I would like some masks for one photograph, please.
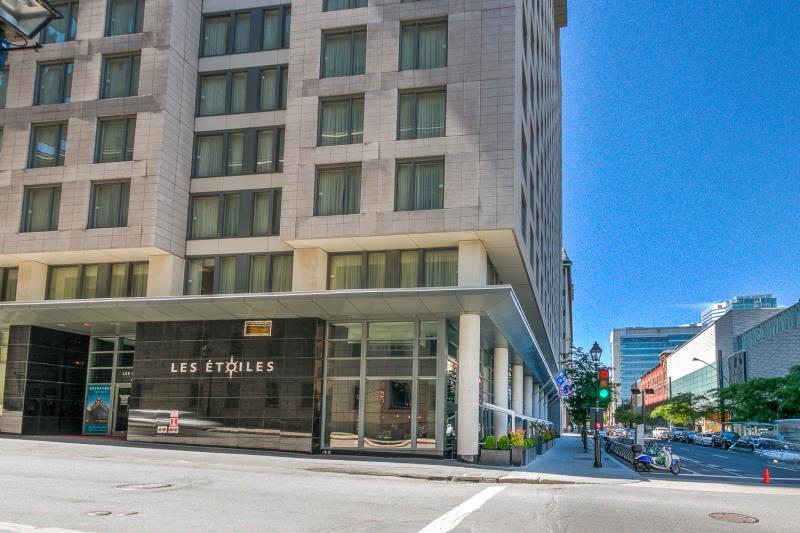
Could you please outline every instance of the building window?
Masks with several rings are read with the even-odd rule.
[[[329,289],[358,289],[363,288],[364,284],[363,276],[364,260],[364,254],[359,253],[355,254],[338,254],[329,256]]]
[[[57,124],[41,124],[32,126],[31,143],[29,162],[29,168],[37,168],[63,166],[65,156],[67,141],[66,137],[67,133],[67,123],[59,123]]]
[[[92,184],[91,198],[88,229],[102,228],[127,227],[130,184],[129,180],[116,182],[96,182]]]
[[[199,82],[197,115],[204,116],[285,109],[286,103],[286,86],[288,70],[286,66],[281,65],[261,70],[252,69],[252,72],[244,71],[215,73],[201,76]],[[248,94],[248,87],[254,87],[250,81],[259,75],[259,92],[256,96]]]
[[[367,0],[323,0],[323,12],[352,9],[366,7],[368,3]]]
[[[437,160],[415,160],[398,162],[396,171],[395,204],[395,211],[443,209],[444,183],[444,160]]]
[[[413,23],[403,24],[401,28],[400,57],[400,70],[429,69],[447,66],[447,21],[435,21],[437,22]]]
[[[98,119],[98,126],[95,162],[100,163],[127,161],[133,160],[134,143],[136,123],[136,117],[122,117],[124,118],[104,119]]]
[[[321,78],[326,78],[344,76],[362,75],[365,71],[366,51],[366,29],[351,29],[351,30],[323,33],[322,53]]]
[[[248,287],[248,292],[252,293],[271,292],[291,292],[292,288],[292,280],[293,258],[293,254],[266,254],[262,255],[249,255]]]
[[[319,133],[318,146],[324,146],[363,143],[364,97],[360,96],[341,98],[320,100],[319,121]]]
[[[66,103],[70,101],[73,68],[73,64],[70,60],[69,62],[51,63],[47,63],[39,64],[37,69],[34,105],[42,105]]]
[[[33,187],[25,188],[22,209],[23,214],[20,232],[28,232],[53,231],[58,229],[61,188],[60,186],[49,186],[47,187]]]
[[[147,262],[138,263],[110,263],[58,266],[51,266],[48,270],[48,281],[46,299],[51,300],[106,298],[141,297],[146,296],[148,274],[149,266]]]
[[[457,286],[458,249],[424,249],[420,250],[392,250],[376,252],[329,254],[329,276],[328,289],[386,288],[399,287],[404,288]]]
[[[261,70],[260,77],[260,88],[259,111],[268,111],[286,108],[288,77],[288,68],[285,66],[277,66],[270,68]]]
[[[138,92],[140,61],[140,55],[126,55],[124,56],[117,56],[105,57],[102,72],[102,81],[100,98],[103,99],[136,96]]]
[[[443,88],[425,91],[405,92],[399,94],[398,117],[398,139],[410,139],[440,137],[445,135],[446,107],[446,92]]]
[[[107,4],[106,27],[106,36],[111,36],[138,33],[142,32],[143,17],[145,0],[108,0]]]
[[[18,268],[15,267],[11,268],[0,268],[0,300],[5,302],[16,301],[16,296],[18,276]]]
[[[250,292],[291,292],[293,259],[289,253],[251,255],[199,257],[189,258],[187,262],[186,288],[185,292],[189,295],[241,293]],[[236,276],[239,271],[242,276]]]
[[[424,256],[424,285],[427,287],[435,287],[456,286],[458,283],[457,279],[458,257],[458,250],[426,250]]]
[[[279,234],[280,222],[280,210],[281,194],[280,190],[273,190],[271,191],[259,191],[254,193],[252,202],[253,210],[251,225],[252,229],[252,235],[256,236],[275,235]]]
[[[189,239],[207,239],[211,238],[259,236],[276,234],[279,227],[279,213],[280,191],[269,190],[265,191],[243,191],[232,193],[221,193],[192,195],[189,234]]]
[[[360,196],[361,166],[355,166],[328,168],[321,168],[317,170],[316,197],[314,214],[318,216],[356,214],[360,212]]]
[[[263,8],[206,16],[203,20],[201,55],[205,57],[285,48],[289,47],[289,40],[291,13],[290,6],[276,6],[278,7]]]
[[[0,109],[5,109],[6,103],[9,71],[7,67],[6,69],[0,71]]]
[[[75,40],[76,36],[79,2],[76,0],[66,0],[68,1],[50,2],[63,16],[63,18],[53,20],[39,33],[39,40],[40,44],[52,44]]]
[[[205,177],[274,172],[282,170],[283,158],[283,139],[284,131],[281,127],[259,130],[251,129],[240,131],[232,131],[198,134],[195,140],[194,177]]]

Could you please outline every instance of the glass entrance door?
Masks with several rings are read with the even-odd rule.
[[[114,396],[114,413],[112,431],[112,435],[126,435],[128,427],[129,405],[129,401],[131,390],[131,385],[116,385]]]

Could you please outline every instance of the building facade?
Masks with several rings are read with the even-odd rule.
[[[610,341],[612,348],[612,382],[619,387],[619,393],[616,398],[617,405],[631,400],[631,386],[644,374],[659,364],[660,354],[666,350],[671,350],[683,345],[703,328],[693,325],[673,327],[634,327],[615,329],[611,332]]]
[[[637,389],[652,390],[652,393],[647,393],[643,395],[645,404],[648,409],[656,406],[669,399],[669,384],[667,374],[667,358],[675,351],[671,350],[665,350],[659,356],[659,361],[657,365],[641,377],[637,382]]]
[[[742,383],[750,379],[778,377],[786,375],[791,367],[800,364],[800,302],[774,315],[738,336],[736,340],[736,351],[723,359],[724,380],[729,383]]]
[[[442,0],[186,0],[72,0],[53,3],[66,17],[44,31],[41,50],[13,52],[0,82],[0,141],[2,338],[0,432],[126,434],[129,439],[309,451],[392,451],[476,459],[480,437],[504,431],[510,420],[491,408],[511,409],[520,420],[549,419],[558,426],[560,408],[552,381],[567,339],[562,246],[560,30],[566,25],[566,0],[450,2]]]
[[[703,326],[709,325],[718,319],[731,309],[777,308],[777,299],[771,294],[758,294],[756,295],[736,296],[725,302],[718,302],[710,305],[702,312],[701,319]]]

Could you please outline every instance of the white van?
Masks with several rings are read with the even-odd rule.
[[[666,427],[655,427],[652,432],[652,434],[653,438],[658,439],[662,439],[666,438],[666,437],[668,430]]]

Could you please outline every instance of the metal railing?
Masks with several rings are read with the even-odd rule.
[[[543,424],[549,428],[553,428],[553,422],[546,420],[520,414],[510,409],[501,407],[490,403],[481,402],[480,407],[492,411],[501,413],[511,417],[511,427],[512,431],[516,431],[516,419],[521,419],[522,421],[526,421]]]

